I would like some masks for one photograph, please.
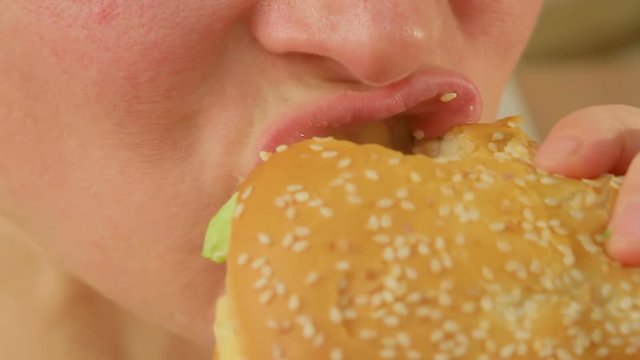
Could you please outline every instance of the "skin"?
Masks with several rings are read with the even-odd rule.
[[[224,270],[201,258],[200,251],[206,223],[233,190],[239,176],[251,165],[257,132],[289,112],[322,97],[348,89],[366,91],[405,78],[423,67],[442,66],[457,70],[476,82],[484,100],[482,121],[494,120],[500,94],[533,29],[542,0],[401,0],[391,7],[384,1],[311,0],[302,3],[290,0],[81,1],[64,0],[0,1],[0,202],[2,273],[8,275],[4,310],[23,315],[18,321],[0,317],[12,336],[0,336],[0,348],[13,350],[14,358],[35,358],[24,342],[35,337],[44,343],[74,345],[48,353],[48,358],[154,358],[206,358],[211,348],[212,305],[223,289]],[[595,175],[612,169],[629,175],[613,226],[612,254],[630,263],[640,260],[640,231],[632,220],[639,215],[640,161],[634,161],[640,141],[640,114],[637,108],[608,106],[583,110],[561,120],[542,149],[539,166],[574,176]],[[554,148],[554,143],[567,136],[580,140],[580,147],[570,156]],[[62,323],[69,334],[60,339],[54,336]],[[98,341],[100,336],[121,341]]]

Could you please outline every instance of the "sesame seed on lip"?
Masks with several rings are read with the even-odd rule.
[[[462,75],[445,69],[433,68],[423,70],[410,77],[385,87],[368,91],[346,91],[303,107],[267,126],[259,136],[257,146],[251,151],[255,156],[255,165],[261,161],[259,156],[260,152],[274,152],[277,146],[290,144],[314,137],[331,136],[337,129],[346,126],[377,122],[406,113],[410,118],[410,126],[414,132],[426,137],[436,137],[441,135],[453,126],[477,122],[481,111],[481,103],[479,91],[471,81]]]

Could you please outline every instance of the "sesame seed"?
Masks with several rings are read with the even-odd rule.
[[[276,147],[276,152],[280,153],[286,151],[288,148],[288,146],[284,144],[280,145]]]
[[[480,178],[483,182],[490,183],[494,183],[495,179],[490,174],[486,173],[481,173]]]
[[[359,332],[359,338],[364,341],[372,340],[373,339],[377,336],[377,332],[375,330],[369,329],[364,329]]]
[[[436,329],[431,333],[430,338],[431,342],[437,343],[443,340],[445,336],[445,334],[442,330],[438,329]]]
[[[381,216],[380,220],[380,224],[383,229],[388,229],[392,226],[392,222],[391,217],[389,214],[385,214]]]
[[[567,266],[573,266],[575,262],[575,257],[572,250],[569,246],[561,244],[556,244],[556,248],[563,254],[563,264]]]
[[[322,334],[318,334],[313,338],[312,343],[312,345],[317,348],[321,347],[324,343],[324,335]]]
[[[244,203],[238,203],[236,206],[234,213],[234,217],[237,218],[238,218],[243,214],[244,210]]]
[[[393,199],[387,198],[382,198],[376,202],[376,206],[379,208],[384,209],[390,208],[393,204],[394,203]]]
[[[439,100],[444,103],[448,103],[448,102],[452,101],[457,98],[458,94],[455,92],[449,92],[440,96]]]
[[[271,156],[271,154],[269,152],[265,151],[260,151],[259,154],[259,158],[263,161],[268,161]]]
[[[393,311],[397,314],[402,316],[406,316],[410,313],[409,312],[406,305],[400,302],[397,302],[393,304]]]
[[[474,312],[476,309],[476,303],[471,301],[467,301],[469,302],[465,302],[462,307],[462,311],[466,314],[470,314]]]
[[[496,240],[496,245],[500,252],[506,253],[512,251],[512,247],[510,243],[510,242],[503,240],[498,240],[497,242]]]
[[[285,217],[286,215],[287,219],[293,220],[296,216],[297,212],[295,208],[293,207],[288,207],[285,212]]]
[[[259,257],[252,262],[251,267],[254,269],[258,269],[262,267],[266,264],[267,261],[265,257]]]
[[[348,271],[350,268],[350,263],[347,261],[338,261],[335,266],[337,270],[342,271]]]
[[[557,199],[548,197],[546,198],[544,198],[543,203],[546,205],[551,207],[555,207],[559,205],[559,201]]]
[[[292,233],[288,232],[289,233],[286,233],[282,239],[282,245],[284,248],[288,248],[289,247],[293,244],[295,240]]]
[[[323,151],[321,154],[321,158],[329,159],[330,158],[334,158],[338,155],[337,151],[331,150],[326,150],[328,151]]]
[[[367,223],[365,227],[368,230],[377,231],[380,227],[380,222],[379,218],[375,215],[370,215],[368,219]]]
[[[409,175],[410,179],[413,183],[419,183],[422,181],[422,177],[416,172],[411,171]]]
[[[388,262],[393,262],[395,259],[395,254],[394,249],[390,247],[386,247],[383,251],[383,259]]]
[[[292,251],[298,253],[302,252],[309,248],[309,243],[310,242],[301,240],[294,243],[292,247]]]
[[[394,349],[392,348],[385,348],[381,350],[380,350],[379,354],[381,359],[395,359],[396,357],[396,353]]]
[[[369,169],[367,170],[365,170],[365,177],[370,180],[379,180],[379,176],[377,172],[373,170]]]
[[[453,262],[451,256],[447,253],[442,253],[441,256],[442,265],[447,269],[451,269],[453,265]]]
[[[434,258],[432,258],[430,262],[430,269],[433,273],[437,274],[441,272],[442,270],[442,265],[438,259]]]
[[[430,249],[428,245],[424,243],[419,243],[417,247],[418,253],[421,255],[425,256],[430,254]]]
[[[261,277],[253,284],[253,288],[257,290],[260,289],[264,288],[268,283],[268,281],[269,281],[267,277]]]
[[[490,297],[485,295],[481,298],[480,303],[481,306],[484,311],[488,311],[492,310],[493,306],[493,301]]]
[[[403,187],[401,188],[399,188],[396,192],[396,197],[400,199],[405,199],[408,197],[409,193],[408,189]]]
[[[417,129],[412,132],[413,137],[417,140],[422,140],[425,136],[425,134],[423,130]]]
[[[388,164],[392,166],[395,166],[400,164],[401,160],[402,159],[398,157],[388,158]]]
[[[383,318],[383,322],[386,326],[393,327],[398,326],[399,324],[399,318],[396,316],[392,315],[388,315]]]
[[[415,210],[415,206],[411,201],[407,200],[402,200],[400,204],[400,206],[403,210],[410,211]]]
[[[305,191],[301,191],[294,194],[294,200],[299,203],[306,202],[308,201],[310,197],[309,193]]]
[[[283,296],[286,292],[287,289],[285,284],[283,282],[279,281],[275,281],[275,282],[273,286],[275,291],[278,296]]]
[[[405,267],[405,275],[408,279],[412,280],[416,280],[418,277],[418,273],[414,268],[410,267]]]
[[[268,289],[268,290],[263,291],[259,296],[258,301],[261,305],[266,305],[270,302],[274,295],[273,290]]]
[[[579,210],[570,210],[569,212],[572,217],[578,220],[581,220],[583,217],[584,219],[584,212]]]
[[[358,196],[353,195],[349,195],[347,198],[348,202],[355,205],[358,205],[362,203],[362,198]]]
[[[453,190],[450,186],[445,185],[441,185],[440,188],[442,194],[446,196],[452,196],[455,194]]]
[[[489,225],[490,230],[491,230],[495,232],[500,232],[506,229],[506,225],[504,223],[500,222],[494,222]]]
[[[451,207],[448,205],[440,205],[438,209],[438,213],[440,217],[448,216],[451,212]]]
[[[269,245],[271,244],[271,240],[269,236],[267,234],[261,233],[259,234],[258,235],[258,239],[259,243],[265,245]]]
[[[310,272],[306,277],[305,282],[308,284],[312,284],[316,282],[319,278],[319,276],[317,272]]]
[[[494,141],[499,141],[504,140],[505,136],[505,134],[501,132],[496,132],[492,134],[492,136],[491,140]]]
[[[389,243],[390,243],[390,238],[388,235],[384,234],[375,234],[374,236],[373,234],[372,240],[376,243],[381,245],[385,245]]]
[[[293,230],[293,234],[298,237],[307,237],[311,235],[311,231],[308,227],[300,226],[296,226]]]
[[[399,248],[396,253],[397,254],[397,258],[402,260],[408,258],[411,254],[411,248],[408,246],[403,246]]]
[[[316,143],[312,143],[314,144],[309,145],[309,148],[314,151],[323,151],[324,149],[325,148],[321,145]]]
[[[506,359],[511,358],[511,357],[515,352],[516,348],[515,344],[508,344],[503,347],[500,352],[500,357],[504,359]]]
[[[337,348],[335,348],[331,350],[330,356],[330,360],[342,360],[344,359],[342,350]]]
[[[298,192],[302,190],[303,190],[304,187],[302,185],[298,184],[291,184],[286,187],[286,190],[289,192]]]
[[[288,307],[290,310],[295,312],[299,310],[301,305],[300,303],[300,299],[298,295],[293,294],[289,299],[288,306]]]
[[[540,180],[541,183],[547,185],[552,185],[556,183],[556,182],[553,178],[546,176],[544,178],[543,176]]]
[[[322,207],[321,206],[320,211],[321,216],[326,217],[324,218],[329,218],[333,217],[333,210],[327,207]]]
[[[247,200],[251,194],[253,190],[253,186],[249,186],[242,192],[241,197],[242,200]]]
[[[468,192],[470,191],[463,193],[463,200],[469,202],[469,201],[473,201],[475,198],[475,194],[472,192]]]
[[[344,158],[340,160],[339,160],[338,164],[338,168],[346,168],[350,166],[352,162],[353,161],[349,158]]]
[[[249,256],[247,253],[242,253],[238,255],[237,260],[237,264],[241,266],[248,264]]]
[[[490,281],[494,281],[495,279],[493,272],[491,269],[485,266],[483,266],[481,270],[482,276],[486,279]]]
[[[453,301],[451,297],[448,293],[444,292],[440,292],[438,297],[438,301],[439,305],[444,307],[448,307],[452,305]]]
[[[330,309],[329,313],[329,317],[332,322],[337,323],[341,323],[343,320],[342,312],[336,307],[334,306],[333,305]]]
[[[345,309],[342,314],[344,318],[345,319],[349,320],[353,320],[357,318],[358,317],[357,313],[358,312],[353,309]]]
[[[302,325],[302,329],[303,337],[304,337],[308,339],[314,337],[315,333],[316,335],[316,330],[312,322],[306,322]]]

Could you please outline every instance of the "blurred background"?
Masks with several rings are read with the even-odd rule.
[[[622,103],[640,107],[640,0],[547,0],[535,33],[521,63],[514,76],[512,84],[505,97],[505,114],[518,109],[533,120],[528,126],[542,138],[559,118],[574,110],[591,105]]]

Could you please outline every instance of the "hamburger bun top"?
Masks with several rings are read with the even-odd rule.
[[[554,359],[637,358],[640,336],[640,271],[623,268],[605,255],[606,226],[622,179],[607,175],[593,180],[574,180],[541,172],[531,165],[536,145],[525,136],[513,118],[495,123],[457,127],[440,140],[423,142],[415,148],[420,155],[407,155],[376,145],[361,145],[330,139],[316,139],[295,144],[262,164],[248,177],[238,192],[233,218],[227,277],[228,299],[234,306],[237,331],[246,359],[330,360],[353,359]]]

